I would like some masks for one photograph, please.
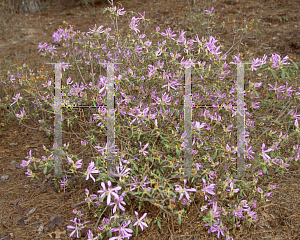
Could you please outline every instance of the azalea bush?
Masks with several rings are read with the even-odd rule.
[[[107,108],[99,107],[97,114],[93,114],[87,123],[86,138],[81,137],[81,144],[86,150],[88,146],[92,146],[101,154],[87,163],[69,151],[69,144],[64,144],[63,160],[68,164],[69,168],[61,179],[55,178],[55,186],[66,192],[71,185],[68,181],[67,173],[83,177],[87,181],[98,182],[99,191],[93,193],[86,189],[84,198],[89,210],[91,205],[99,209],[96,216],[102,223],[95,229],[86,222],[81,222],[81,211],[72,211],[76,216],[68,228],[72,230],[70,237],[75,236],[80,239],[80,229],[89,228],[88,239],[128,239],[148,227],[152,221],[161,228],[162,216],[176,216],[180,225],[192,203],[200,201],[202,206],[199,210],[199,215],[209,232],[231,240],[230,232],[240,227],[242,222],[250,225],[257,221],[256,205],[258,201],[266,201],[272,194],[271,190],[277,186],[270,185],[266,190],[257,186],[258,179],[272,171],[284,173],[289,165],[299,162],[300,149],[289,142],[294,136],[300,136],[297,111],[285,111],[299,99],[300,90],[293,90],[287,81],[293,82],[297,75],[298,65],[286,56],[282,59],[278,54],[273,54],[268,61],[266,55],[253,61],[245,67],[245,75],[250,77],[262,73],[276,79],[276,83],[247,81],[245,101],[245,157],[248,161],[245,167],[246,174],[253,176],[253,180],[248,182],[243,179],[235,179],[236,161],[235,125],[236,107],[236,64],[242,61],[240,54],[227,61],[235,67],[230,68],[226,60],[228,55],[221,56],[220,46],[216,46],[218,41],[212,35],[207,39],[196,35],[194,40],[186,40],[184,30],[179,31],[179,37],[170,28],[161,33],[159,26],[151,37],[166,38],[155,45],[140,32],[138,24],[149,22],[144,13],[131,17],[127,38],[123,40],[118,31],[114,36],[110,34],[111,28],[96,27],[85,33],[76,30],[67,23],[52,35],[55,42],[59,43],[67,50],[59,57],[55,47],[46,43],[40,43],[38,49],[42,56],[51,58],[51,62],[62,62],[62,92],[63,104],[74,105],[94,105],[105,104],[107,91],[107,72],[101,63],[123,63],[114,65],[116,142],[114,149],[116,153],[116,177],[106,174],[106,159],[108,145],[101,142],[107,131]],[[42,70],[35,74],[31,73],[29,78],[24,75],[29,67],[25,64],[17,69],[17,76],[7,72],[0,83],[19,92],[10,98],[7,96],[1,99],[2,106],[9,107],[8,116],[18,118],[20,123],[31,118],[53,137],[53,111],[44,110],[54,107],[53,83],[55,79],[42,74]],[[204,84],[193,84],[193,105],[201,105],[202,101],[212,101],[216,103],[226,103],[226,108],[212,110],[208,109],[194,109],[192,127],[193,149],[193,162],[191,174],[187,176],[184,170],[184,160],[185,143],[183,98],[184,94],[184,72],[186,66],[191,68],[192,76],[198,76]],[[45,175],[52,172],[55,168],[53,152],[54,148],[50,150],[43,146],[48,155],[38,159],[33,158],[30,150],[27,162],[23,160],[21,166],[27,167],[27,177],[39,179],[36,174],[41,168]],[[281,132],[268,132],[273,141],[272,145],[260,141],[260,134],[266,130],[264,124],[266,120],[284,127],[286,123],[293,131],[289,134]],[[110,13],[116,24],[118,18],[136,14],[114,6],[103,11]],[[155,219],[148,218],[143,206],[146,202],[161,209],[160,216]],[[63,116],[62,128],[71,126],[77,119],[73,111]],[[137,202],[133,217],[125,208],[134,201]],[[77,77],[83,81],[80,85],[70,77],[68,71],[72,71]],[[263,84],[267,85],[269,92],[263,96],[258,93]],[[289,149],[291,157],[287,158],[282,156],[281,148]],[[264,115],[270,106],[279,116]],[[24,91],[33,96],[35,100],[29,102],[23,95]],[[283,115],[290,116],[291,122],[282,122],[279,117]],[[95,69],[104,68],[104,74],[97,75]],[[213,8],[206,11],[208,17],[213,17]],[[94,93],[92,101],[87,98],[89,92]],[[255,122],[250,118],[254,116],[262,122]],[[246,34],[248,29],[238,29]],[[44,91],[39,91],[41,81]],[[285,84],[281,86],[280,80],[285,80]],[[249,24],[251,30],[252,20]]]

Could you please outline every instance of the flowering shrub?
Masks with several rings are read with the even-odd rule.
[[[118,33],[114,36],[109,35],[110,29],[96,26],[87,33],[76,32],[66,23],[66,29],[61,28],[53,34],[54,42],[59,42],[70,51],[61,54],[70,64],[62,63],[62,71],[77,69],[85,84],[87,79],[94,80],[96,74],[92,67],[100,67],[102,63],[120,62],[124,65],[115,65],[116,101],[118,109],[115,122],[122,122],[122,126],[116,126],[116,136],[118,140],[122,137],[132,144],[129,148],[115,149],[118,162],[116,178],[104,174],[106,166],[107,145],[101,147],[97,142],[92,128],[88,133],[89,139],[80,143],[85,147],[90,144],[102,154],[89,163],[87,169],[82,171],[82,160],[68,152],[69,144],[64,144],[64,153],[63,160],[67,161],[70,167],[67,173],[78,174],[94,182],[101,181],[101,189],[95,194],[90,194],[89,190],[85,188],[85,200],[89,208],[91,204],[99,208],[98,219],[104,214],[114,213],[107,218],[103,217],[102,224],[98,226],[99,234],[94,238],[92,230],[88,231],[88,239],[103,239],[106,234],[110,240],[119,239],[127,239],[148,227],[151,220],[146,218],[147,214],[139,212],[144,201],[161,208],[161,213],[177,216],[179,225],[189,205],[196,200],[203,200],[200,215],[209,233],[216,233],[217,237],[223,236],[231,240],[229,230],[239,228],[241,220],[251,224],[258,220],[255,210],[257,200],[264,200],[271,195],[272,186],[264,190],[256,186],[259,175],[266,175],[269,169],[274,166],[283,173],[289,165],[286,161],[299,161],[300,148],[296,157],[282,160],[279,145],[285,145],[289,135],[277,134],[278,138],[273,146],[267,148],[265,142],[261,146],[261,153],[254,157],[254,143],[250,141],[250,128],[256,128],[250,118],[252,114],[246,110],[246,128],[245,157],[255,161],[257,165],[247,164],[245,171],[253,176],[253,182],[234,179],[232,173],[234,167],[236,150],[234,145],[230,145],[221,139],[209,138],[217,132],[212,123],[220,124],[226,136],[231,136],[233,125],[225,126],[220,115],[212,115],[207,109],[200,116],[206,119],[201,123],[196,121],[192,123],[193,135],[193,146],[200,150],[192,150],[195,159],[210,139],[214,147],[221,150],[212,156],[208,154],[193,163],[191,176],[178,179],[177,175],[183,174],[184,159],[182,150],[186,150],[183,140],[187,137],[183,127],[184,113],[177,109],[182,98],[183,86],[179,82],[183,77],[183,71],[186,66],[192,66],[192,72],[198,72],[203,80],[214,78],[224,81],[230,72],[225,55],[221,57],[220,47],[215,45],[218,41],[212,36],[207,40],[196,35],[195,40],[187,40],[184,36],[185,32],[181,31],[178,39],[170,28],[163,32],[157,26],[155,35],[161,35],[167,39],[153,46],[151,40],[144,40],[145,34],[139,35],[138,23],[149,21],[139,12],[139,18],[132,17],[129,27],[128,39],[122,42]],[[65,104],[77,105],[82,97],[87,100],[85,90],[98,92],[99,99],[93,99],[92,105],[105,102],[107,77],[99,75],[99,82],[93,85],[73,83],[71,76],[65,80],[68,87],[63,89],[62,95]],[[248,70],[250,76],[253,71],[269,71],[273,77],[279,79],[277,71],[281,69],[281,78],[292,73],[287,56],[282,59],[279,55],[273,54],[268,63],[266,54],[262,59],[254,59]],[[23,161],[21,166],[28,167],[26,174],[32,179],[37,176],[32,169],[43,168],[44,175],[51,172],[55,166],[53,159],[53,152],[44,147],[44,151],[52,153],[39,159],[34,159],[29,151],[29,161]],[[41,85],[48,90],[42,95],[37,91],[26,91],[35,97],[34,105],[36,113],[30,114],[37,120],[39,111],[43,111],[43,106],[47,104],[53,107],[52,80]],[[224,96],[219,92],[209,93],[209,84],[206,80],[205,96],[192,95],[199,101],[215,98],[215,103],[223,98],[235,104],[235,86]],[[25,101],[18,92],[12,99],[12,114],[19,119],[20,125],[26,117],[26,106],[21,105],[21,100]],[[300,94],[287,85],[278,87],[276,82],[275,86],[268,84],[277,95],[276,104],[292,97],[292,91],[296,95]],[[80,230],[86,227],[88,222],[80,223],[81,212],[72,211],[76,216],[68,228],[72,230],[70,237],[75,236],[80,239]],[[96,123],[100,133],[105,133],[106,108],[99,108],[98,112],[90,120],[90,124]],[[53,62],[57,59],[55,47],[40,43],[38,49],[44,57],[50,56]],[[249,108],[254,112],[267,107],[270,103],[267,97],[265,102],[250,101]],[[136,199],[140,203],[134,217],[129,215],[125,208],[132,200]],[[262,82],[254,83],[249,81],[250,98],[260,98],[255,88],[262,87]],[[115,7],[107,8],[113,17],[117,18],[128,13]],[[237,204],[226,209],[220,206],[220,201],[228,201],[233,198],[237,197]],[[297,111],[290,112],[296,129],[290,136],[299,132]],[[50,118],[38,119],[39,124],[50,132]],[[64,192],[69,185],[66,175],[59,183]],[[24,80],[32,90],[37,78],[32,76],[31,81]],[[237,112],[233,107],[226,110],[234,117]],[[81,75],[89,71],[82,71],[91,65],[91,72],[85,77]],[[242,62],[239,54],[231,64]],[[252,201],[240,200],[239,196],[251,197]],[[22,75],[18,72],[19,84],[23,84]],[[65,118],[71,126],[75,118]],[[22,109],[19,114],[14,111],[13,107]],[[153,221],[161,228],[159,218]],[[80,50],[76,44],[83,46],[84,50]],[[26,64],[19,70],[22,74]],[[16,80],[11,74],[11,83]],[[213,9],[206,12],[211,16]],[[40,81],[45,81],[46,77],[41,77]],[[150,102],[145,101],[150,94]],[[106,53],[101,56],[100,49]],[[136,141],[140,146],[133,146]],[[55,183],[58,189],[58,178]],[[105,43],[99,44],[103,38]],[[209,65],[205,61],[212,61]],[[135,95],[135,91],[142,92]],[[66,78],[63,74],[62,81]]]

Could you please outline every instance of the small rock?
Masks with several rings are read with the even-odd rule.
[[[19,165],[21,164],[16,164],[15,167],[18,169],[24,168]]]
[[[3,175],[2,177],[1,175],[1,180],[6,180],[10,177],[7,175]]]

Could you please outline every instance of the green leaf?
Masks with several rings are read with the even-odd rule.
[[[213,161],[215,159],[217,154],[217,150],[216,149],[212,159]]]
[[[291,59],[291,61],[296,69],[298,70],[299,69],[297,64],[293,61]]]
[[[243,191],[241,191],[239,192],[241,197],[242,197],[243,193]]]
[[[53,170],[54,166],[54,164],[49,171],[50,172]]]
[[[47,171],[47,166],[45,166],[43,170],[43,174],[46,175]]]
[[[294,132],[289,135],[289,136],[293,136],[296,132],[295,130]]]
[[[271,73],[275,79],[277,78],[273,70],[271,69],[270,68]]]
[[[289,72],[284,73],[286,74],[288,78],[290,78],[289,74],[287,73]]]
[[[133,162],[134,167],[138,172],[138,168],[137,165]]]
[[[257,97],[259,97],[258,93],[255,91],[253,91]]]
[[[54,181],[55,188],[58,189],[58,186],[57,181]]]
[[[181,216],[178,216],[178,224],[181,225]]]
[[[149,156],[149,160],[153,163],[153,159],[152,154]]]
[[[160,229],[161,229],[161,222],[159,221],[157,221],[157,224]]]
[[[146,193],[151,199],[152,195],[149,193],[151,192],[146,192]]]
[[[264,174],[266,174],[267,173],[267,169],[265,165],[263,165],[262,168]]]
[[[36,164],[35,160],[33,163],[35,171],[36,170],[37,170]]]
[[[285,73],[282,68],[281,77],[283,80],[285,77]]]

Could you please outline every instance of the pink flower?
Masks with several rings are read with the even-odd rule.
[[[175,185],[175,191],[179,192],[180,194],[179,200],[181,200],[184,194],[185,194],[186,197],[189,201],[190,199],[188,192],[196,192],[198,191],[194,188],[188,189],[185,188],[187,181],[188,180],[184,179],[184,185],[183,190],[181,186],[177,185]]]
[[[82,229],[84,229],[83,224],[80,223],[80,219],[78,219],[78,224],[77,222],[77,218],[73,219],[75,220],[69,220],[75,224],[75,228],[74,226],[67,226],[67,228],[72,229],[73,229],[75,230],[71,233],[69,237],[72,237],[75,233],[76,231],[77,235],[77,238],[79,238],[79,231]],[[88,221],[84,223],[90,222]]]
[[[148,142],[141,151],[140,149],[139,152],[139,153],[143,153],[143,155],[145,155],[149,153],[146,151],[145,150],[149,144]],[[141,143],[139,140],[140,146],[142,149]]]
[[[207,200],[206,192],[207,193],[208,193],[212,195],[215,195],[214,190],[214,188],[215,184],[211,184],[208,186],[206,186],[206,180],[203,178],[202,177],[203,183],[203,189],[200,191],[203,191],[205,196],[205,200]]]
[[[267,150],[264,150],[265,146],[265,143],[263,143],[262,146],[261,150],[262,148],[262,155],[265,161],[268,163],[271,158],[265,153],[268,152],[273,151],[273,149],[271,148]]]
[[[89,165],[85,174],[87,175],[86,180],[88,180],[90,176],[92,178],[95,183],[95,180],[93,176],[92,177],[91,173],[97,173],[101,172],[98,170],[97,171],[95,167],[94,169],[94,163],[92,160]]]
[[[209,15],[213,12],[214,8],[213,6],[212,8],[209,12],[209,10],[203,10],[208,13],[205,14],[208,15]]]
[[[148,227],[148,226],[145,222],[141,221],[146,217],[147,213],[144,213],[142,217],[139,219],[138,218],[138,214],[135,210],[135,213],[137,220],[134,224],[133,226],[139,225],[142,230],[142,232],[144,227]]]
[[[113,188],[111,188],[111,182],[109,179],[108,183],[108,187],[107,190],[104,182],[101,182],[101,187],[102,185],[103,190],[100,190],[96,192],[98,193],[102,193],[102,195],[98,197],[101,198],[105,197],[106,194],[107,196],[107,205],[109,205],[111,201],[111,194],[116,197],[118,198],[119,197],[116,192],[122,188],[120,186]]]
[[[120,204],[126,205],[126,204],[123,200],[124,195],[125,197],[125,193],[124,191],[121,195],[116,197],[115,195],[115,199],[114,203],[110,203],[109,206],[113,206],[114,204],[113,213],[114,215],[117,209],[117,205],[122,211],[125,211],[125,208]]]

